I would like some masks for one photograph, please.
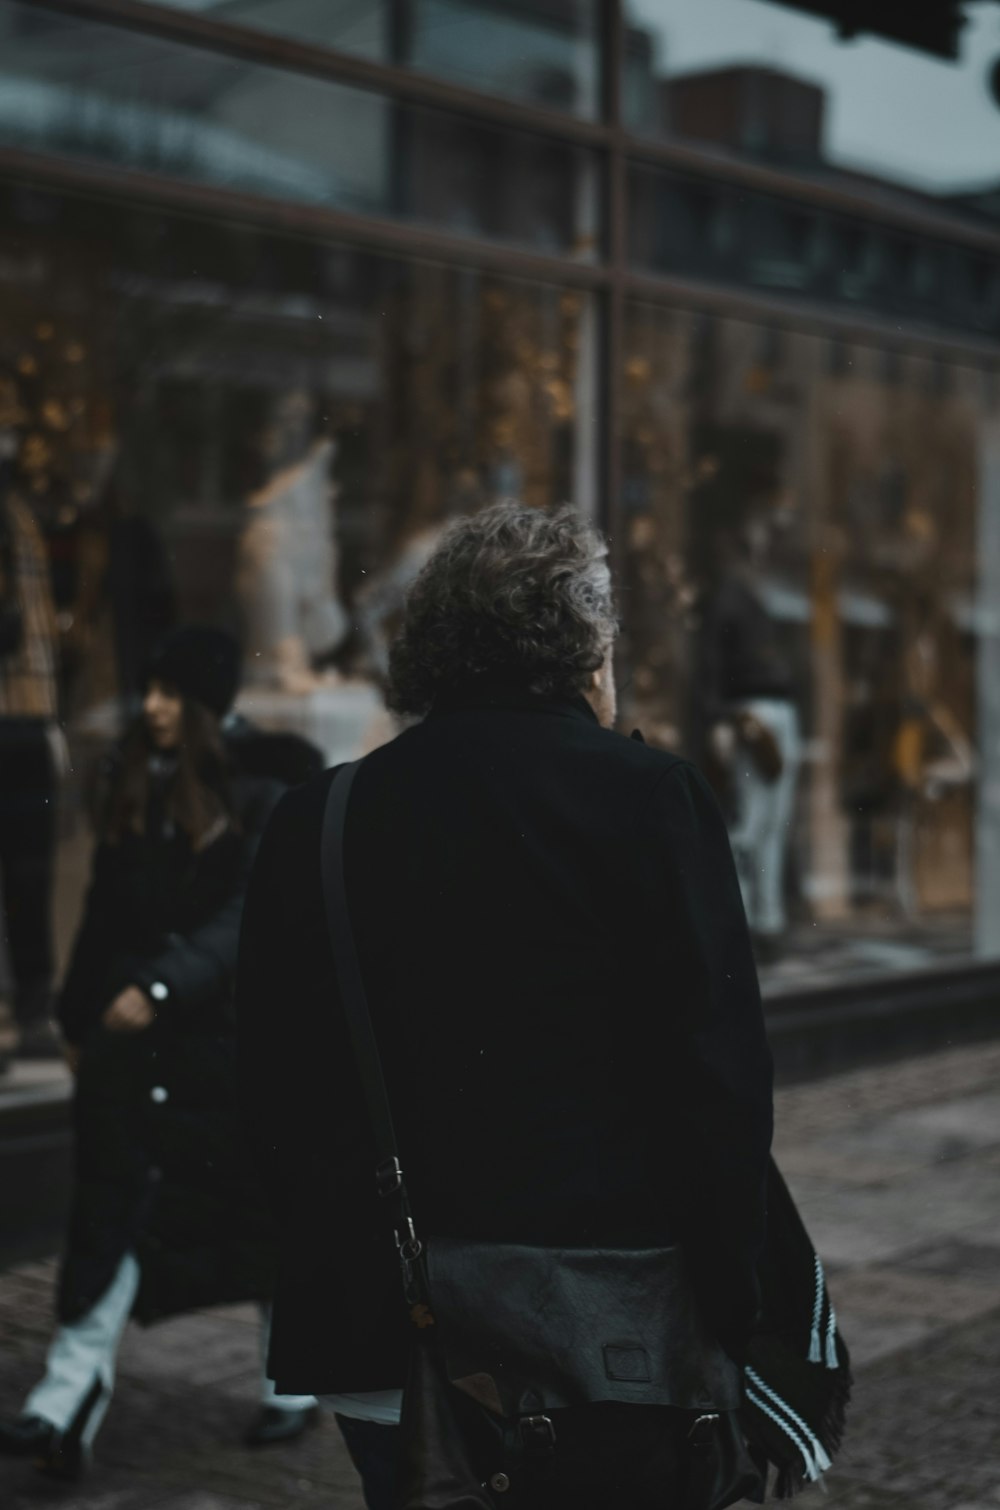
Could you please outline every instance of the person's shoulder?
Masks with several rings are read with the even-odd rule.
[[[286,789],[283,783],[265,776],[252,775],[238,771],[232,778],[230,787],[234,807],[243,831],[250,834],[258,834],[264,827],[280,801]]]
[[[319,840],[326,798],[333,772],[326,771],[295,787],[280,790],[267,815],[259,833],[259,844],[256,851],[255,869],[258,873],[284,877],[282,884],[290,886],[296,893],[314,874],[311,857],[319,854]],[[318,878],[318,865],[314,872]]]
[[[322,751],[310,741],[295,732],[264,730],[241,715],[231,715],[224,726],[223,735],[227,750],[237,769],[247,776],[268,778],[285,786],[296,786],[323,772],[324,762]]]
[[[629,734],[594,725],[585,730],[581,728],[572,751],[574,758],[587,764],[591,780],[597,780],[608,799],[624,803],[634,822],[654,803],[672,805],[679,800],[686,805],[689,786],[700,779],[696,769],[690,761],[668,749],[646,743],[638,729]]]
[[[691,814],[709,808],[714,811],[718,805],[716,794],[705,775],[693,761],[672,751],[646,744],[638,731],[626,735],[601,729],[603,747],[618,766],[631,791],[637,800],[639,813],[654,808],[668,812]]]
[[[294,834],[304,826],[311,826],[323,812],[330,786],[341,765],[337,765],[321,771],[305,780],[283,791],[271,815],[268,827],[280,833]]]
[[[589,731],[590,741],[609,761],[613,761],[629,772],[647,776],[654,781],[671,771],[689,765],[687,761],[670,750],[647,743],[640,730],[635,729],[629,734],[616,730],[610,730],[594,724]]]

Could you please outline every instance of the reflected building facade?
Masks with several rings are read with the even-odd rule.
[[[544,509],[569,498],[609,531],[621,587],[623,713],[652,739],[712,763],[705,631],[735,542],[753,538],[752,588],[780,644],[800,734],[784,847],[783,904],[793,938],[776,980],[915,967],[1000,953],[992,925],[1000,904],[1000,316],[999,109],[988,93],[995,3],[935,7],[936,21],[872,3],[863,31],[847,34],[854,7],[750,0],[372,0],[250,0],[165,4],[83,0],[0,0],[0,427],[16,452],[13,486],[45,534],[60,641],[59,710],[73,759],[62,805],[57,895],[60,942],[70,935],[87,860],[86,774],[139,687],[143,653],[169,623],[197,619],[239,632],[249,655],[242,711],[318,739],[332,761],[392,736],[382,699],[386,646],[406,588],[449,517],[511,494]],[[947,120],[921,156],[914,121]]]

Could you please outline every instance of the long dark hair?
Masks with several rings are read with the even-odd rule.
[[[177,766],[166,792],[166,817],[187,836],[195,852],[202,849],[224,829],[238,827],[231,789],[231,768],[216,715],[197,701],[184,698],[180,741],[176,752]],[[120,762],[108,801],[104,837],[111,843],[119,843],[127,834],[143,835],[146,829],[150,788],[150,757],[153,751],[144,716],[140,714],[131,725],[121,745]]]

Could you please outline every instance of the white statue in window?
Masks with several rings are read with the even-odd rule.
[[[247,683],[304,695],[336,682],[335,672],[315,670],[316,663],[334,651],[345,637],[349,621],[337,593],[337,553],[335,533],[335,491],[331,475],[335,444],[329,437],[311,438],[313,403],[305,394],[295,393],[282,401],[265,441],[265,452],[276,464],[268,480],[245,498],[246,518],[238,548],[237,589],[243,612]]]

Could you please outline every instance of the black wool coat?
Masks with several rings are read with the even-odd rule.
[[[725,828],[711,792],[692,765],[600,727],[585,700],[542,700],[512,689],[486,688],[449,703],[366,759],[355,780],[344,845],[348,896],[415,1215],[424,1232],[536,1244],[685,1245],[710,1322],[734,1353],[741,1348],[758,1306],[754,1266],[764,1235],[764,1192],[771,1127],[771,1069],[751,948]],[[284,797],[265,833],[247,895],[237,988],[241,1092],[256,1159],[274,1200],[280,1246],[270,1365],[280,1388],[318,1392],[380,1389],[403,1384],[408,1336],[392,1237],[374,1191],[372,1141],[341,1009],[321,890],[320,832],[330,773]]]
[[[267,1296],[273,1280],[273,1237],[268,1210],[240,1136],[236,1095],[233,993],[241,911],[250,867],[263,825],[282,790],[276,783],[240,775],[232,787],[239,826],[224,830],[197,854],[182,833],[165,834],[159,826],[97,849],[90,891],[58,1008],[64,1034],[82,1049],[74,1101],[76,1184],[58,1299],[60,1320],[74,1320],[87,1311],[106,1289],[123,1254],[130,1249],[138,1255],[142,1277],[135,1312],[143,1322],[200,1306]],[[100,1023],[101,1014],[119,992],[132,983],[148,991],[156,982],[169,991],[151,1028],[137,1032],[108,1032]]]

